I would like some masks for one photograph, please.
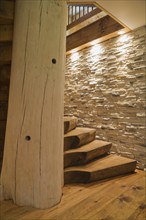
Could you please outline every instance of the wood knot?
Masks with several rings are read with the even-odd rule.
[[[125,185],[121,185],[122,188],[125,188],[127,186]]]
[[[142,211],[143,210],[146,208],[146,204],[142,203],[139,207]]]
[[[132,188],[134,191],[141,190],[144,188],[141,186],[134,185],[133,187],[132,185]]]
[[[104,218],[99,219],[102,220],[113,220],[113,218],[109,216],[108,216]]]
[[[118,198],[120,202],[130,202],[131,200],[131,198],[127,196],[122,195]]]

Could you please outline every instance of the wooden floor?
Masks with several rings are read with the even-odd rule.
[[[95,220],[145,220],[146,218],[145,182],[146,172],[135,170],[137,171],[133,174],[128,175],[98,182],[87,184],[82,184],[66,185],[63,189],[63,195],[61,203],[55,207],[50,209],[44,210],[40,210],[28,207],[20,207],[15,205],[10,201],[5,201],[1,202],[1,220],[34,220],[41,219],[45,220],[49,219],[56,220],[86,220],[84,219]]]

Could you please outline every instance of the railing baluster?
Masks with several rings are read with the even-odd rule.
[[[70,11],[70,6],[68,6],[68,24],[70,24],[70,12],[69,9]]]
[[[75,20],[77,20],[77,13],[76,12],[77,6],[75,6]]]
[[[73,6],[71,6],[71,22],[73,22]]]
[[[75,22],[75,7],[77,6],[73,6],[73,16]]]
[[[68,25],[69,25],[85,15],[89,13],[95,9],[97,8],[93,5],[70,5],[72,4],[68,5]]]

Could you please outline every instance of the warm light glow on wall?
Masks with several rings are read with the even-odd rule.
[[[95,45],[96,44],[98,43],[96,41],[92,41],[88,44],[91,46]]]
[[[72,54],[74,53],[77,52],[77,49],[74,49],[69,52]]]
[[[125,31],[123,30],[121,30],[117,32],[119,33],[117,34],[121,35],[125,34]]]
[[[92,55],[96,55],[97,53],[97,55],[101,53],[103,50],[102,46],[99,44],[95,44],[97,45],[93,45],[90,50],[90,52]]]
[[[72,62],[78,60],[79,58],[79,53],[77,52],[73,53],[71,55],[71,60]]]
[[[129,39],[129,35],[127,34],[126,34],[119,36],[120,37],[116,40],[122,43],[127,42]]]

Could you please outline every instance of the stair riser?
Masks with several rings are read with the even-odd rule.
[[[64,155],[64,168],[71,166],[85,164],[86,158],[86,153],[70,153],[72,154],[68,154]]]
[[[77,119],[72,119],[69,121],[64,121],[64,134],[65,134],[70,131],[76,128],[77,124]]]
[[[65,135],[68,131],[69,126],[69,122],[67,121],[65,122],[64,123],[64,133]]]
[[[77,136],[72,136],[64,137],[64,149],[66,152],[66,150],[79,147],[85,144],[89,143],[95,139],[96,132],[94,131],[93,131],[89,133],[85,133]]]
[[[103,146],[100,148],[94,149],[96,150],[90,151],[88,152],[86,158],[87,162],[93,160],[95,158],[97,158],[106,154],[109,153],[109,152],[111,148],[112,144],[108,144],[110,145]]]
[[[78,137],[74,136],[70,137],[64,137],[64,151],[68,150],[72,148],[79,147],[80,145],[80,139]]]
[[[90,173],[86,172],[82,172],[82,174],[79,170],[79,172],[77,171],[73,172],[65,172],[64,175],[64,184],[77,183],[86,183],[85,180],[88,180],[90,177]]]

